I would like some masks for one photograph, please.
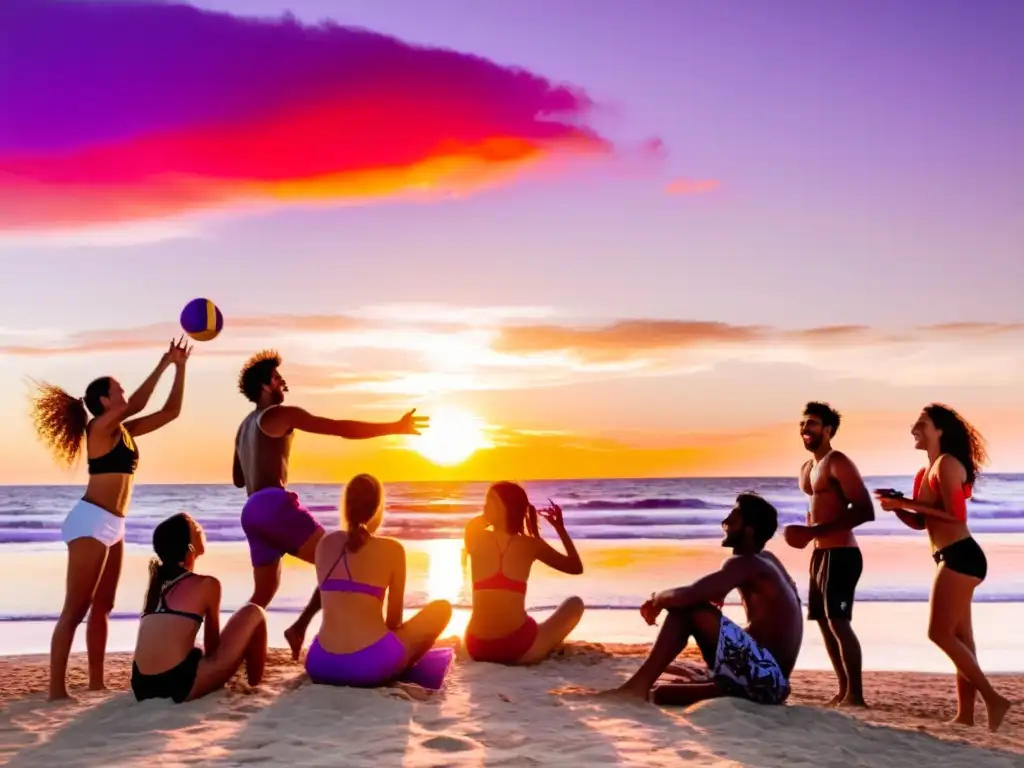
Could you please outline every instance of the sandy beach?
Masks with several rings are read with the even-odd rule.
[[[949,675],[866,672],[865,685],[870,711],[828,711],[819,704],[832,693],[834,680],[828,672],[795,672],[794,692],[786,706],[771,708],[723,698],[679,711],[582,696],[578,690],[611,687],[634,669],[646,646],[571,643],[545,664],[529,669],[506,668],[457,659],[444,690],[431,694],[394,688],[360,690],[314,686],[283,651],[272,651],[266,682],[252,690],[237,676],[225,692],[179,707],[166,702],[136,703],[128,690],[131,656],[119,653],[108,658],[108,692],[85,692],[85,656],[76,654],[69,673],[76,702],[52,705],[45,702],[46,656],[6,657],[0,666],[0,765],[133,766],[159,759],[162,765],[242,765],[255,763],[364,766],[517,765],[724,766],[919,766],[1024,766],[1024,675],[996,677],[998,687],[1016,703],[999,733],[990,734],[982,723],[973,728],[945,725],[953,710],[953,678]]]

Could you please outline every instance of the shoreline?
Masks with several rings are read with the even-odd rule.
[[[345,766],[401,765],[416,768],[438,765],[544,764],[565,768],[585,764],[652,767],[683,762],[712,766],[755,765],[764,768],[833,765],[883,765],[893,768],[963,768],[1010,768],[1021,764],[1024,751],[1024,675],[993,675],[995,686],[1016,703],[997,734],[987,732],[983,705],[975,727],[947,725],[954,708],[954,676],[898,672],[865,672],[864,681],[869,710],[829,710],[820,705],[835,692],[832,673],[798,671],[792,675],[793,693],[783,707],[763,707],[729,698],[703,702],[685,710],[582,696],[580,691],[611,688],[635,670],[647,645],[569,643],[543,664],[526,669],[476,663],[459,654],[442,692],[413,696],[398,687],[363,690],[311,685],[302,666],[282,651],[271,651],[265,682],[251,690],[238,675],[224,691],[183,706],[161,701],[137,703],[128,691],[131,658],[126,654],[108,655],[108,692],[85,692],[85,657],[73,654],[68,678],[76,702],[46,703],[47,667],[45,655],[8,657],[0,670],[0,710],[9,716],[0,729],[0,765],[150,765],[155,757],[163,764],[238,765],[255,761],[317,766],[343,748]],[[691,647],[682,656],[682,666],[688,667],[696,652]]]
[[[856,608],[853,626],[861,642],[864,671],[923,674],[949,674],[953,668],[948,658],[926,638],[929,606],[923,603],[861,603]],[[1007,627],[1024,625],[1024,603],[981,603],[974,606],[973,615],[979,660],[987,674],[1024,674],[1024,663],[1019,636],[1007,631]],[[568,640],[570,644],[594,644],[617,648],[646,647],[655,639],[657,630],[646,625],[635,610],[588,610]],[[54,621],[6,622],[0,640],[0,660],[5,661],[47,655]],[[831,672],[831,664],[816,623],[805,621],[804,638],[796,669],[802,672]],[[129,652],[134,648],[138,618],[110,622],[107,649],[110,654]],[[283,609],[268,612],[269,645],[273,648],[285,648],[283,633],[299,612]],[[457,608],[442,637],[461,637],[468,622],[469,610]],[[727,603],[722,613],[742,625],[745,621],[743,607]],[[85,625],[76,634],[72,652],[85,651]],[[319,619],[314,619],[305,639],[307,649],[319,627]],[[531,615],[541,621],[552,611],[531,611]],[[227,621],[230,612],[224,610],[221,621]],[[416,612],[406,610],[406,618]]]

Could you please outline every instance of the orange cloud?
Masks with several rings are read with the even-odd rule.
[[[1004,341],[1024,332],[1024,324],[987,322],[948,323],[897,330],[860,325],[835,325],[795,329],[694,320],[626,319],[591,325],[573,325],[562,322],[528,323],[541,317],[557,317],[556,312],[534,308],[522,313],[515,308],[471,309],[424,305],[405,313],[387,309],[354,310],[350,313],[307,315],[283,314],[231,317],[218,341],[200,346],[197,357],[236,358],[240,364],[256,349],[277,345],[285,355],[290,383],[305,389],[422,398],[454,393],[533,389],[588,381],[690,373],[731,360],[809,365],[834,374],[906,384],[935,381],[935,361],[955,347],[962,365],[945,368],[941,378],[947,384],[969,375],[976,382],[979,370],[1008,381],[1024,378],[1024,368],[1009,359]],[[170,338],[181,332],[175,323],[159,323],[133,329],[112,329],[57,336],[52,333],[6,331],[0,335],[0,355],[34,358],[96,353],[161,352]],[[905,361],[898,366],[878,366],[880,355],[889,361],[899,354]]]
[[[689,179],[679,178],[669,183],[665,189],[666,193],[672,195],[690,195],[706,193],[714,191],[720,188],[720,181],[712,179]]]
[[[526,354],[548,352],[572,352],[587,358],[598,358],[631,356],[639,352],[673,348],[684,348],[712,344],[739,344],[757,341],[765,336],[767,330],[752,326],[738,326],[717,322],[658,320],[622,320],[603,326],[591,328],[575,328],[551,325],[518,326],[503,329],[493,348],[499,351]]]

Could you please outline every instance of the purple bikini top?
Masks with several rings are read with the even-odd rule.
[[[320,591],[345,592],[367,594],[383,601],[385,597],[386,588],[352,580],[352,578],[347,559],[347,548],[343,548],[342,554],[336,561],[328,573],[332,573],[340,562],[344,564],[348,578],[327,578],[320,585]]]

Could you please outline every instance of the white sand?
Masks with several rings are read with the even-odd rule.
[[[763,707],[724,698],[679,711],[551,692],[573,687],[608,688],[635,669],[644,648],[572,644],[557,657],[533,669],[506,668],[457,659],[446,688],[419,701],[400,689],[357,690],[314,686],[282,652],[273,651],[266,683],[251,691],[237,678],[226,691],[197,702],[178,706],[162,701],[136,702],[127,691],[131,659],[122,653],[108,658],[110,692],[84,692],[84,657],[72,659],[71,686],[78,703],[46,704],[46,657],[10,657],[0,660],[0,764],[46,766],[216,765],[230,766],[257,763],[296,766],[506,766],[661,765],[792,767],[864,766],[949,768],[1024,767],[1024,676],[997,677],[997,686],[1016,703],[998,735],[984,729],[984,708],[979,704],[980,726],[971,728],[944,725],[953,708],[953,677],[871,672],[864,677],[871,711],[854,713],[825,710],[815,705],[833,692],[834,681],[828,673],[806,672],[794,675],[794,693],[786,707]]]

